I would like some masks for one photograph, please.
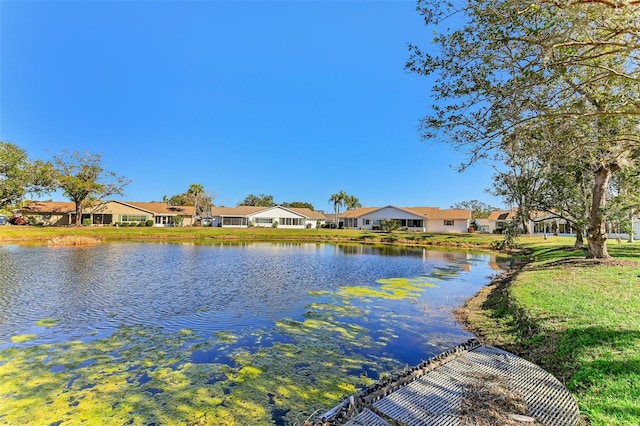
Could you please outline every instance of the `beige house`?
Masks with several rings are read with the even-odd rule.
[[[122,224],[131,225],[153,221],[153,226],[191,226],[193,218],[194,206],[171,206],[163,202],[125,202],[113,200],[112,201],[96,202],[90,207],[83,209],[81,223],[87,222],[95,226]],[[76,224],[75,203],[71,202],[54,202],[34,201],[18,211],[29,223],[50,226],[63,226]]]
[[[381,220],[390,219],[395,220],[400,226],[409,230],[424,232],[445,233],[465,233],[469,231],[472,211],[459,209],[442,210],[436,207],[403,207],[388,206],[384,207],[359,208],[346,211],[339,216],[340,225],[345,228],[375,230],[380,229]]]

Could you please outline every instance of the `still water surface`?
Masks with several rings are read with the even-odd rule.
[[[498,268],[492,255],[399,248],[378,248],[354,245],[257,243],[226,245],[160,244],[121,243],[79,248],[56,248],[37,246],[0,246],[0,400],[7,397],[12,403],[0,405],[0,425],[29,421],[38,424],[73,424],[81,419],[109,424],[300,424],[316,410],[328,409],[346,395],[390,371],[417,363],[471,337],[456,321],[451,311],[487,283]],[[39,403],[48,406],[46,415],[36,409]],[[41,381],[51,386],[43,391],[37,386]]]

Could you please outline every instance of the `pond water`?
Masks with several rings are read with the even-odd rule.
[[[484,286],[499,267],[491,254],[353,245],[261,243],[219,245],[115,243],[81,248],[0,245],[0,424],[127,424],[302,425],[307,418],[330,409],[346,396],[407,365],[413,365],[471,337],[454,318],[453,309]]]

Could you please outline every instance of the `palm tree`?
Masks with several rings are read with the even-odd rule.
[[[348,210],[354,210],[357,208],[362,207],[361,203],[359,202],[358,198],[352,195],[347,195],[345,199],[345,203]]]
[[[335,218],[335,222],[337,228],[338,226],[338,218],[340,207],[345,206],[347,198],[349,197],[344,190],[340,190],[338,193],[332,194],[329,200],[329,203],[333,202],[334,206]]]

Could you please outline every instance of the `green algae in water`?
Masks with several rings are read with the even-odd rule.
[[[371,299],[375,298],[391,300],[401,300],[420,296],[426,288],[432,288],[437,287],[425,279],[427,278],[419,277],[417,278],[389,278],[376,280],[381,286],[344,286],[339,289],[338,294],[346,299],[357,298]]]
[[[76,341],[53,345],[42,345],[25,348],[8,348],[0,352],[0,399],[7,402],[0,409],[0,418],[11,424],[49,424],[59,422],[66,424],[89,424],[99,422],[117,424],[271,424],[273,409],[292,417],[308,410],[309,405],[319,408],[333,405],[352,391],[369,383],[367,379],[349,377],[348,372],[364,368],[373,369],[375,363],[362,357],[346,356],[332,335],[347,336],[342,329],[355,333],[366,331],[342,324],[318,333],[322,341],[319,345],[316,336],[296,336],[296,345],[278,343],[252,351],[237,349],[230,354],[236,365],[216,364],[193,364],[186,361],[191,353],[204,344],[196,340],[202,336],[182,332],[166,333],[156,327],[123,327],[108,338],[85,342]],[[227,346],[213,338],[206,344],[213,348]],[[326,321],[315,320],[315,326],[328,325]]]
[[[217,342],[224,344],[231,345],[235,344],[238,340],[238,336],[228,331],[219,331],[215,333],[214,334]]]
[[[37,326],[46,327],[52,327],[58,324],[61,320],[59,319],[48,318],[44,318],[37,321],[36,324]]]
[[[11,342],[15,344],[23,343],[34,340],[37,338],[37,334],[24,334],[22,335],[15,335],[11,337]]]
[[[273,424],[275,415],[290,425],[299,424],[316,411],[326,410],[363,387],[371,385],[378,376],[402,367],[396,359],[380,354],[389,341],[397,337],[395,330],[407,321],[405,317],[388,312],[375,339],[362,319],[383,306],[356,306],[349,301],[356,298],[378,297],[389,301],[416,296],[431,285],[423,279],[385,279],[370,287],[345,287],[332,294],[318,293],[318,297],[328,297],[333,303],[317,302],[309,305],[301,320],[285,319],[276,322],[273,328],[247,330],[243,332],[223,330],[204,336],[194,330],[184,329],[169,334],[160,328],[138,326],[122,327],[109,337],[85,342],[75,341],[53,345],[8,348],[0,352],[0,399],[4,401],[0,409],[0,419],[11,424],[50,424],[59,422],[70,425],[99,423],[145,425],[150,424],[214,424],[218,425]],[[213,362],[193,363],[190,357],[198,350],[219,352],[230,364]],[[252,336],[256,345],[249,348],[237,346]]]

